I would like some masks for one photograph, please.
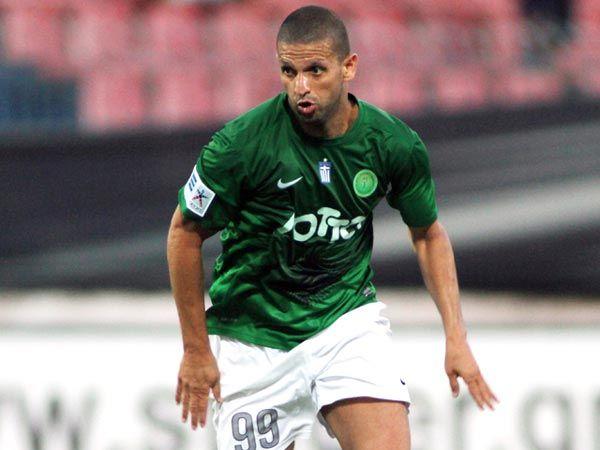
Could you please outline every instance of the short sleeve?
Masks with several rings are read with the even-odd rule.
[[[184,216],[200,223],[207,229],[221,230],[231,221],[237,219],[240,203],[242,186],[245,180],[245,168],[240,150],[233,148],[230,137],[222,130],[213,136],[210,142],[204,146],[187,182],[179,191],[179,206]]]
[[[386,197],[390,206],[398,210],[401,214],[403,220],[409,227],[421,227],[431,225],[437,218],[437,208],[435,196],[435,187],[431,174],[428,154],[424,144],[417,134],[413,132],[415,139],[414,143],[406,158],[392,158],[392,171],[390,175],[391,188]]]

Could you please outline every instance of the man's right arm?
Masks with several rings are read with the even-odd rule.
[[[218,366],[209,345],[206,323],[204,299],[203,273],[201,247],[204,240],[211,236],[211,232],[202,229],[199,224],[184,217],[178,206],[173,215],[169,231],[167,245],[167,254],[171,286],[178,312],[183,342],[184,353],[179,372],[176,399],[178,404],[182,403],[182,421],[186,421],[189,413],[191,413],[191,425],[194,430],[199,422],[202,428],[206,422],[207,405],[209,393],[211,389],[217,401],[221,401]]]

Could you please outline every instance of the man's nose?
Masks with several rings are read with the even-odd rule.
[[[308,78],[301,73],[299,73],[295,81],[295,87],[294,91],[296,95],[301,96],[302,96],[310,92],[310,86],[309,88]]]

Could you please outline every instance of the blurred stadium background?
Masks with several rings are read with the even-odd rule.
[[[280,91],[274,41],[279,23],[295,8],[311,2],[334,8],[348,24],[352,46],[361,59],[352,92],[399,116],[420,133],[429,147],[442,218],[453,240],[473,344],[481,364],[502,402],[496,414],[478,414],[467,396],[451,401],[443,370],[443,339],[434,308],[422,290],[419,272],[398,214],[383,205],[376,211],[375,276],[395,327],[400,357],[407,357],[407,380],[413,388],[413,448],[424,450],[600,450],[600,437],[600,301],[600,0],[325,0],[310,2],[291,0],[201,1],[101,0],[0,0],[0,333],[0,450],[71,450],[214,449],[212,432],[193,433],[180,423],[172,397],[180,350],[175,308],[169,298],[165,250],[166,232],[179,187],[187,178],[201,147],[221,124]],[[338,448],[322,432],[298,450]],[[206,245],[207,269],[220,249],[215,238]]]

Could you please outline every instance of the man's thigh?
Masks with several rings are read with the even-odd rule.
[[[374,415],[370,410],[387,412],[390,408],[395,411],[399,410],[398,405],[411,402],[407,386],[402,377],[402,360],[396,353],[389,328],[389,322],[379,315],[380,307],[376,304],[370,304],[358,309],[359,315],[348,316],[342,329],[335,324],[323,334],[322,345],[314,354],[327,354],[327,359],[322,361],[314,384],[313,395],[319,411],[332,411],[331,405],[338,406],[341,414],[347,410],[341,406],[357,405],[349,410],[357,410],[360,415],[365,407],[370,417]],[[373,401],[381,405],[379,409],[369,406]],[[348,399],[361,399],[361,401]]]
[[[407,407],[401,402],[381,400],[365,397],[343,400],[322,408],[321,413],[340,444],[343,450],[410,450],[410,436]]]
[[[301,360],[297,360],[294,354],[249,344],[234,339],[210,335],[211,347],[216,357],[221,373],[221,385],[222,403],[212,402],[214,426],[216,430],[217,446],[219,450],[243,449],[287,449],[297,437],[309,436],[317,409],[311,395],[309,383],[301,371]]]

